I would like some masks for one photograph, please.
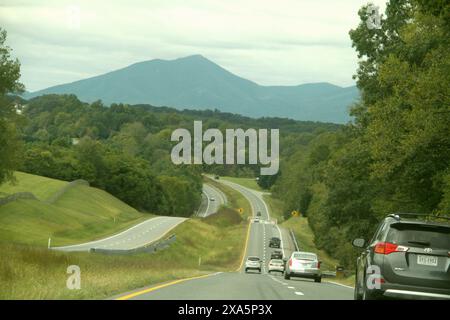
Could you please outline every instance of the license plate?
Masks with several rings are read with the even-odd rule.
[[[417,264],[421,265],[432,266],[437,266],[438,264],[438,258],[434,256],[417,255]]]

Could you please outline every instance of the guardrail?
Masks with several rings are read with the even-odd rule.
[[[30,192],[17,192],[19,193],[15,193],[2,198],[0,198],[0,205],[4,205],[10,202],[12,202],[21,199],[27,199],[38,200],[34,194]]]
[[[298,242],[297,244],[297,240],[294,233],[292,229],[288,230],[290,231],[290,234],[292,239],[295,246],[295,250],[297,251],[301,250],[299,248]]]
[[[91,253],[98,253],[116,255],[125,255],[141,253],[154,253],[168,248],[172,243],[176,241],[176,236],[177,235],[173,234],[165,239],[154,242],[146,246],[141,247],[132,249],[114,249],[92,248],[90,250]]]

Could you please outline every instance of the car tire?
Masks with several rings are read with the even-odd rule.
[[[361,296],[358,283],[358,279],[356,275],[355,276],[355,281],[354,296],[354,300],[362,300],[362,294]],[[357,270],[356,271],[357,273]]]
[[[248,273],[248,269],[245,269],[245,273]]]
[[[290,280],[290,275],[289,274],[285,272],[284,277],[284,279],[289,280]]]
[[[321,277],[317,277],[313,280],[317,283],[321,283],[321,279],[323,279]]]

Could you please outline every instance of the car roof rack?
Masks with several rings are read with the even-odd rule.
[[[444,219],[450,221],[450,216],[444,215],[427,214],[419,213],[393,213],[388,215],[388,216],[397,220],[401,220],[401,217],[408,217],[425,218]]]

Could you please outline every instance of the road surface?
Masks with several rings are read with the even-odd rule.
[[[75,245],[60,247],[54,247],[51,249],[67,251],[88,251],[92,248],[119,250],[126,250],[141,247],[159,239],[179,224],[186,220],[186,218],[160,216],[147,220],[124,231],[118,234],[102,239],[86,243]]]
[[[250,224],[249,234],[245,256],[259,256],[265,263],[261,274],[253,273],[245,274],[242,266],[235,272],[217,273],[198,278],[174,282],[136,290],[116,297],[114,299],[161,300],[209,300],[213,299],[236,300],[271,300],[275,299],[294,300],[317,300],[324,299],[328,300],[335,299],[340,300],[353,299],[353,288],[325,282],[317,283],[308,279],[293,278],[286,280],[279,274],[267,274],[267,267],[271,253],[274,249],[268,247],[268,241],[272,236],[281,237],[282,241],[282,250],[285,256],[289,256],[294,249],[294,245],[286,230],[280,228],[270,220],[269,210],[262,197],[262,193],[244,187],[228,181],[219,180],[223,183],[242,193],[250,202],[254,212],[261,212],[261,222]]]
[[[203,190],[202,203],[198,211],[197,216],[202,217],[206,217],[217,212],[221,206],[226,204],[227,200],[226,196],[223,192],[211,185],[207,184],[203,184]]]

